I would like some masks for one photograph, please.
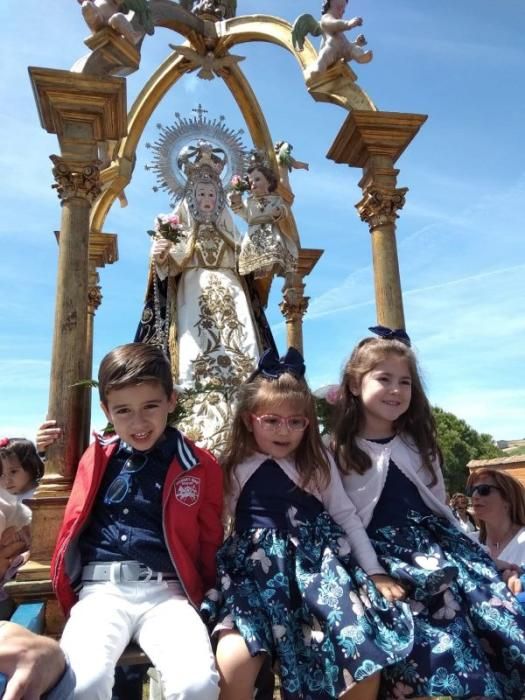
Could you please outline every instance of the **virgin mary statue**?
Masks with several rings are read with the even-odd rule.
[[[241,238],[227,206],[220,175],[226,154],[208,142],[199,141],[197,146],[185,149],[180,158],[187,181],[183,198],[170,217],[175,233],[169,240],[161,236],[155,237],[151,250],[149,301],[146,305],[136,339],[145,342],[154,342],[164,347],[169,355],[182,409],[177,420],[178,427],[199,444],[219,453],[223,445],[238,387],[252,372],[263,350],[274,345],[252,278],[239,275],[237,264]]]

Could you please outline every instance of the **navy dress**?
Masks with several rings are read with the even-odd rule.
[[[485,551],[447,520],[434,514],[423,501],[416,486],[390,461],[386,482],[367,531],[381,563],[390,575],[405,586],[414,617],[415,639],[413,652],[401,662],[387,668],[382,675],[381,698],[398,699],[427,696],[451,696],[455,698],[485,697],[518,700],[523,696],[525,685],[525,617]]]
[[[412,617],[405,603],[390,604],[377,590],[372,582],[351,556],[343,530],[333,521],[317,498],[298,487],[273,460],[268,459],[258,468],[245,485],[237,503],[234,532],[217,553],[219,590],[210,591],[201,609],[211,628],[236,628],[244,638],[251,655],[268,652],[281,678],[282,695],[285,700],[326,700],[337,697],[353,684],[406,657],[413,644],[413,626]]]

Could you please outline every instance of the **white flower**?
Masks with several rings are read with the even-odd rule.
[[[264,549],[260,548],[253,553],[250,557],[253,561],[258,561],[263,569],[264,573],[268,573],[271,566],[271,562],[270,558],[266,556]]]
[[[231,579],[226,573],[221,579],[222,588],[225,592],[226,591],[228,590],[231,584]]]
[[[272,626],[273,636],[275,640],[276,641],[280,641],[286,634],[286,627],[283,625],[277,624]]]
[[[460,609],[460,605],[454,598],[450,591],[446,591],[443,595],[443,603],[445,604],[432,615],[433,618],[439,620],[445,619],[448,620],[452,619],[456,616],[456,612]]]
[[[439,568],[439,558],[432,556],[427,556],[419,554],[414,557],[414,562],[422,568],[433,571]]]

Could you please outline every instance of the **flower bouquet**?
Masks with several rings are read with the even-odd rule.
[[[251,189],[249,181],[247,176],[234,175],[231,180],[230,185],[231,189],[235,192],[242,193],[250,190]]]
[[[159,214],[155,219],[154,226],[154,230],[148,230],[147,233],[152,237],[157,238],[161,237],[173,243],[177,243],[179,239],[183,228],[178,215],[174,214]]]

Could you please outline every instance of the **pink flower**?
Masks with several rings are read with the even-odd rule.
[[[333,385],[328,388],[325,396],[325,400],[331,405],[337,404],[340,398],[340,389],[339,385]]]
[[[167,223],[173,228],[180,226],[180,219],[178,215],[174,214],[171,214],[167,216]]]
[[[9,438],[5,437],[0,439],[0,448],[4,448],[5,447],[9,444],[10,440]]]

